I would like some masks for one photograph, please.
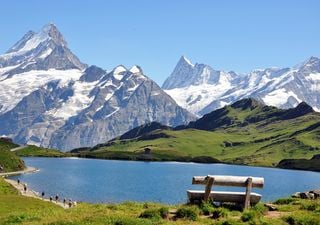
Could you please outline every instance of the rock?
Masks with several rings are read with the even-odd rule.
[[[300,196],[301,192],[297,192],[293,194],[292,193],[291,197],[296,198],[300,198]]]
[[[316,196],[312,193],[308,192],[303,192],[301,193],[300,194],[300,198],[305,199],[314,199],[315,197]]]
[[[263,205],[268,208],[269,211],[277,211],[278,210],[276,206],[276,205],[270,203],[267,203]]]
[[[314,197],[315,199],[320,198],[320,189],[318,190],[313,190],[308,193],[310,193],[314,194]]]

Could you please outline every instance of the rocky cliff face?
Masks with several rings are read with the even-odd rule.
[[[138,66],[134,66],[130,70],[121,65],[115,68],[109,73],[103,69],[96,66],[87,67],[68,49],[66,41],[56,27],[50,23],[37,33],[29,32],[6,53],[0,57],[0,135],[5,135],[13,138],[15,142],[32,144],[64,150],[95,145],[118,136],[135,127],[148,122],[157,121],[163,124],[174,126],[187,123],[196,117],[183,109],[153,81],[143,74],[142,69]]]

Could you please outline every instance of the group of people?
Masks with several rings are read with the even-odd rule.
[[[77,204],[77,202],[70,199],[67,201],[66,197],[65,199],[64,197],[63,202],[64,206],[68,205],[70,207],[68,208],[75,207]],[[59,196],[60,195],[56,194],[55,199],[52,198],[54,197],[52,196],[51,195],[49,199],[51,203],[54,200],[57,204],[59,201]],[[27,191],[27,184],[24,183],[23,185],[23,189],[26,194]],[[41,198],[44,199],[45,195],[45,194],[44,190],[41,194]],[[20,184],[20,180],[18,178],[17,182],[19,186]]]
[[[67,199],[65,198],[64,197],[63,202],[64,206],[68,205],[69,207],[70,208],[77,205],[77,202],[76,201],[72,201],[70,198],[67,202]],[[60,195],[56,194],[55,198],[52,197],[54,196],[50,196],[49,200],[50,200],[51,203],[54,200],[55,200],[56,203],[60,202],[59,201],[59,196]],[[45,192],[42,192],[41,194],[42,198],[44,198]]]

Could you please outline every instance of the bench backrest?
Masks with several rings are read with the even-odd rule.
[[[260,177],[255,177],[235,176],[229,176],[214,175],[210,175],[206,176],[194,176],[192,180],[192,184],[199,184],[206,185],[210,177],[214,179],[214,185],[217,186],[228,186],[243,187],[247,187],[247,184],[248,178],[252,178],[252,187],[257,188],[263,188],[264,184],[264,178]]]

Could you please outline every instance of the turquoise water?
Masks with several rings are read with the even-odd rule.
[[[27,165],[39,168],[40,172],[16,176],[12,179],[19,179],[23,182],[27,183],[30,188],[41,193],[43,190],[47,196],[59,194],[60,198],[70,198],[77,201],[98,202],[149,201],[173,204],[178,203],[182,203],[187,202],[186,189],[203,189],[203,186],[195,185],[191,185],[192,177],[198,175],[225,175],[260,176],[265,178],[265,187],[262,189],[254,189],[254,191],[263,195],[263,200],[266,201],[288,196],[297,191],[304,191],[314,189],[320,189],[320,173],[314,172],[288,170],[269,168],[243,166],[220,164],[209,164],[166,162],[145,162],[125,161],[85,159],[71,158],[24,158]],[[244,190],[238,188],[218,187],[214,187],[215,190]]]

